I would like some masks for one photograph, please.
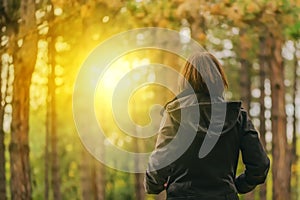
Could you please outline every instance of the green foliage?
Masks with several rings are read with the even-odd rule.
[[[132,175],[127,173],[114,170],[110,168],[107,168],[108,176],[107,174],[106,194],[106,199],[111,200],[117,199],[124,200],[129,200],[134,199],[134,182],[133,177]]]
[[[292,38],[293,39],[299,39],[300,37],[300,21],[298,21],[298,22],[286,28],[286,34]]]

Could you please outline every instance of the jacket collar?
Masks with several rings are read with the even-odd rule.
[[[209,94],[198,92],[196,92],[192,89],[186,89],[182,91],[177,95],[175,95],[177,96],[166,104],[168,104],[174,101],[174,100],[182,98],[188,96],[192,95],[196,95],[199,102],[213,102],[217,101],[220,102],[224,101],[224,98],[221,96],[210,96]]]

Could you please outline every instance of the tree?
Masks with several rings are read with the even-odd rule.
[[[299,158],[297,154],[297,147],[298,149],[297,140],[297,121],[298,123],[297,116],[297,112],[296,114],[297,106],[297,98],[299,83],[299,77],[298,73],[299,69],[299,65],[298,64],[299,60],[295,50],[294,59],[294,71],[293,90],[293,109],[294,107],[293,116],[293,130],[292,149],[291,147],[292,155],[292,167],[297,165],[298,160]],[[295,177],[295,184],[297,188],[299,179],[298,181],[297,171],[291,169],[293,174],[292,173],[292,177]],[[296,49],[297,50],[296,43],[295,41],[295,45]]]
[[[48,103],[50,115],[48,119],[49,121],[50,134],[51,156],[51,171],[52,179],[51,179],[53,195],[54,199],[58,200],[62,199],[62,197],[60,189],[61,183],[59,171],[59,167],[58,148],[57,144],[58,142],[57,130],[56,97],[56,85],[55,81],[56,77],[56,60],[55,62],[56,51],[55,47],[56,41],[56,37],[53,26],[49,28],[49,48],[48,52],[49,56],[49,70],[48,85],[49,95],[48,99],[49,103]],[[54,14],[53,8],[50,14],[50,21],[54,21]]]
[[[250,109],[251,99],[251,72],[252,64],[250,60],[254,60],[252,59],[251,59],[249,53],[252,49],[250,49],[254,47],[251,44],[251,39],[249,33],[246,28],[245,28],[240,31],[239,42],[237,49],[237,57],[239,58],[241,67],[240,74],[240,83],[241,99],[243,103],[243,106],[248,113]]]
[[[135,183],[134,181],[135,189],[135,198],[139,200],[144,200],[145,198],[145,194],[144,187],[143,182],[144,184],[144,174],[142,173],[138,173],[136,171],[134,175],[135,179]],[[140,142],[138,138],[134,138],[134,142],[133,144],[135,148],[135,152],[140,152],[141,147]],[[139,158],[138,160],[138,156],[137,159],[135,161],[135,166],[138,170],[139,169],[141,164]]]
[[[265,91],[265,86],[266,74],[267,74],[266,70],[267,65],[266,60],[267,60],[266,55],[267,57],[266,52],[265,48],[266,48],[265,42],[265,38],[264,37],[260,37],[259,40],[260,51],[259,56],[259,63],[260,67],[259,71],[260,83],[260,96],[259,100],[260,104],[260,117],[259,115],[260,125],[259,130],[260,134],[260,138],[263,146],[266,148],[266,143],[265,136],[266,131],[265,108],[265,96],[266,98]],[[265,200],[266,198],[266,183],[260,186],[260,198],[261,200]]]
[[[6,161],[5,154],[5,140],[4,142],[5,137],[4,124],[5,110],[6,104],[7,106],[6,100],[9,83],[9,63],[7,62],[6,64],[2,64],[2,66],[0,69],[0,76],[1,74],[1,77],[4,72],[5,74],[6,81],[5,82],[0,79],[0,86],[2,89],[2,85],[5,84],[5,88],[4,95],[1,91],[0,93],[0,200],[5,200],[7,196],[6,193],[6,176],[5,165]],[[5,63],[4,59],[3,61],[2,59],[2,63]]]
[[[82,156],[82,161],[80,165],[80,173],[81,191],[81,195],[83,200],[94,199],[95,199],[94,196],[92,188],[92,179],[93,179],[91,171],[92,171],[91,166],[92,162],[91,164],[92,159],[90,157],[89,152],[87,152],[82,146],[82,153],[81,158]]]
[[[293,74],[293,78],[292,99],[293,109],[294,109],[293,114],[293,127],[292,142],[291,146],[292,166],[291,170],[292,172],[292,177],[294,178],[296,187],[297,188],[299,179],[297,175],[297,170],[293,170],[293,168],[298,165],[297,164],[299,157],[297,154],[297,147],[298,149],[297,140],[297,121],[298,123],[297,116],[297,97],[299,89],[299,61],[299,57],[297,54],[298,50],[299,52],[299,46],[298,48],[299,43],[300,29],[300,22],[298,22],[288,27],[287,32],[288,36],[290,36],[290,39],[294,41],[294,45],[295,51],[294,50]],[[296,197],[298,192],[296,190]]]
[[[5,133],[3,129],[4,113],[4,105],[2,105],[3,100],[2,99],[2,93],[0,96],[0,104],[1,102],[0,109],[0,147],[0,199],[3,200],[1,199],[5,200],[6,198],[6,183],[5,166],[5,146],[4,141]],[[2,80],[0,83],[1,87],[2,85]],[[0,71],[1,72],[2,72],[2,70]],[[1,74],[3,73],[0,73]]]
[[[272,139],[273,162],[273,166],[272,170],[273,174],[273,193],[274,199],[280,199],[285,198],[290,199],[290,180],[291,176],[290,172],[291,162],[291,158],[287,142],[286,129],[285,95],[283,60],[281,54],[282,44],[283,42],[281,38],[277,38],[273,33],[270,33],[269,38],[269,46],[271,50],[269,56],[273,59],[270,59],[269,65],[271,74],[270,75],[271,86],[272,108],[271,112],[273,140]]]
[[[254,60],[249,58],[249,53],[252,49],[253,47],[249,41],[251,40],[248,38],[252,36],[248,33],[246,28],[245,28],[240,31],[239,43],[239,47],[237,53],[240,60],[241,67],[240,74],[240,86],[241,98],[244,109],[245,109],[249,114],[252,97],[251,92],[251,74],[252,64],[250,60]],[[254,190],[244,195],[245,200],[253,200],[254,198]]]
[[[49,147],[50,135],[50,126],[49,122],[50,116],[50,106],[48,102],[49,102],[48,98],[50,97],[50,91],[48,88],[47,103],[46,108],[47,106],[46,119],[45,125],[46,127],[45,144],[45,154],[44,159],[45,159],[44,163],[45,167],[44,172],[44,185],[45,183],[44,190],[44,199],[47,200],[49,199],[49,188],[50,190],[49,181],[49,175],[50,157]]]
[[[3,120],[4,114],[4,110],[3,99],[2,92],[0,92],[0,199],[3,200],[1,199],[5,200],[6,198],[6,184],[5,165],[5,148],[4,139],[5,134],[3,128],[3,124],[4,118]],[[5,19],[4,16],[1,15],[0,24],[4,26]],[[3,69],[4,67],[2,63],[3,63],[3,59],[1,57],[1,64],[0,75],[2,75]],[[1,2],[0,9],[3,10],[4,10],[4,8],[2,4],[4,2]],[[2,77],[0,80],[0,87],[2,87]],[[3,46],[1,44],[0,49],[0,50],[3,50]],[[2,33],[0,36],[2,37],[3,35]],[[0,55],[2,56],[2,51]],[[3,13],[5,12],[0,12]]]
[[[11,138],[9,146],[10,153],[11,179],[11,195],[12,199],[31,199],[31,193],[32,193],[30,172],[29,149],[28,133],[29,129],[29,92],[31,80],[31,76],[34,69],[37,53],[37,36],[35,18],[35,1],[33,0],[21,1],[19,11],[21,17],[22,15],[22,19],[17,30],[10,36],[12,46],[15,47],[13,56],[14,72],[13,93],[12,108],[13,106],[11,129]],[[19,41],[18,46],[12,43]]]

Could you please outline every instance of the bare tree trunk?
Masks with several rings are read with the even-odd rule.
[[[259,56],[260,70],[260,95],[259,101],[260,103],[260,118],[259,116],[260,124],[259,130],[260,134],[260,139],[264,148],[266,148],[266,144],[265,135],[266,131],[265,118],[265,90],[266,70],[266,61],[265,42],[265,38],[263,37],[261,37],[259,43],[260,41],[260,51],[261,51]],[[266,200],[266,183],[265,183],[261,185],[260,186],[260,200]]]
[[[246,109],[248,113],[249,112],[251,100],[251,82],[250,78],[251,72],[251,65],[248,60],[244,59],[241,59],[241,72],[240,76],[241,76],[240,82],[241,100],[242,100],[244,109]],[[253,200],[255,195],[254,190],[250,192],[245,194],[244,197],[245,200]]]
[[[5,154],[5,150],[6,150],[4,141],[5,137],[5,133],[3,127],[4,120],[5,108],[6,104],[5,99],[7,95],[8,83],[9,76],[9,72],[8,63],[6,66],[6,82],[4,95],[0,90],[0,200],[6,200],[6,176],[5,165],[6,161]],[[0,69],[0,74],[2,78],[2,76],[4,66],[2,65]],[[1,77],[0,79],[0,86],[2,89],[2,83],[3,85],[2,79]]]
[[[52,181],[51,179],[52,186],[53,196],[55,200],[59,200],[62,199],[60,188],[61,183],[59,171],[59,167],[58,148],[57,144],[58,142],[57,132],[56,105],[56,90],[55,77],[56,79],[55,70],[56,65],[55,56],[56,52],[55,47],[55,36],[52,31],[54,30],[50,30],[50,36],[49,49],[50,73],[48,82],[48,86],[50,97],[49,96],[50,102],[49,104],[50,108],[50,129],[51,129],[50,133],[51,133],[50,137],[51,143],[51,169]]]
[[[4,106],[1,105],[0,108],[0,127],[1,125],[0,132],[0,200],[5,200],[6,198],[6,183],[5,166],[5,161],[6,163],[5,154],[5,146],[4,142],[5,134],[3,128]],[[2,98],[1,100],[0,102],[2,102]]]
[[[249,48],[244,45],[243,41],[241,41],[240,44],[241,51],[240,56],[241,69],[240,74],[240,91],[242,103],[243,106],[246,111],[249,112],[250,108],[251,100],[252,99],[251,92],[251,78],[250,80],[251,72],[251,64],[248,59],[247,57],[248,55],[244,52],[248,52],[249,50]],[[254,191],[252,191],[244,195],[244,199],[247,200],[253,200],[255,195],[254,196]],[[242,35],[246,34],[246,30],[242,30]]]
[[[295,41],[295,46],[296,50],[294,56],[294,74],[293,93],[293,106],[294,110],[293,115],[293,135],[291,152],[292,156],[292,166],[297,166],[298,157],[297,152],[297,118],[296,114],[297,106],[296,101],[298,89],[299,79],[297,72],[299,68],[298,63],[296,42]],[[296,170],[292,170],[292,177],[294,177],[296,187],[297,189],[298,185],[298,177],[297,172]],[[296,197],[298,192],[296,188],[296,195]]]
[[[49,180],[49,175],[50,157],[49,147],[51,130],[51,120],[50,122],[51,116],[51,106],[50,102],[51,100],[50,98],[51,94],[49,85],[51,77],[50,74],[50,72],[48,72],[48,87],[46,103],[46,121],[45,125],[46,129],[45,140],[45,149],[44,164],[45,168],[44,175],[45,176],[44,181],[45,186],[44,187],[44,199],[47,200],[49,199],[49,187],[50,189]],[[49,68],[48,70],[50,70]]]
[[[93,159],[94,167],[94,180],[95,200],[105,200],[105,167],[102,163],[95,159]]]
[[[37,51],[37,36],[35,18],[35,0],[30,0],[28,1],[21,1],[20,12],[20,16],[22,16],[22,20],[19,25],[18,38],[22,38],[22,44],[18,49],[14,49],[14,72],[13,95],[12,105],[13,109],[12,113],[11,138],[9,147],[10,155],[11,183],[10,181],[11,191],[11,196],[13,200],[26,199],[31,199],[32,188],[31,187],[30,168],[28,135],[29,129],[29,102],[31,77],[35,66]],[[15,38],[16,37],[11,37],[13,43]]]
[[[49,199],[49,163],[50,159],[49,152],[49,137],[50,133],[49,122],[49,117],[48,104],[47,102],[47,106],[46,123],[46,127],[45,144],[45,155],[44,159],[45,159],[44,163],[45,167],[44,176],[45,174],[44,185],[45,183],[44,190],[44,199],[47,200]]]
[[[91,160],[90,155],[83,146],[82,155],[82,161],[80,167],[80,178],[82,193],[81,191],[82,199],[84,200],[88,200],[93,199],[93,198],[92,181],[91,164]]]
[[[88,151],[87,152],[84,146],[82,152],[83,157],[81,165],[81,176],[82,198],[88,200],[92,199],[103,200],[105,199],[105,166],[97,160],[92,157]],[[95,19],[92,16],[88,15],[86,16],[82,16],[82,31],[84,38],[86,44],[90,44],[94,41],[91,41],[91,33],[95,31],[93,24]],[[86,46],[81,48],[81,52],[84,54],[90,50],[88,46]],[[99,145],[99,153],[103,154],[104,150],[103,145]],[[86,127],[87,132],[92,131],[96,131],[91,127]],[[89,124],[88,118],[85,124]],[[103,141],[99,141],[99,142],[103,144]],[[90,8],[91,13],[93,8]]]
[[[5,100],[5,94],[3,97],[1,90],[0,91],[0,200],[6,200],[6,178],[5,165],[6,161],[5,154],[5,150],[6,150],[4,141],[5,137],[5,133],[3,129],[5,106],[4,102]],[[0,10],[3,11],[0,15],[0,26],[5,26],[6,21],[1,19],[6,17],[2,16],[5,15],[5,9],[3,3],[3,1],[0,1]],[[2,79],[2,75],[4,67],[2,58],[0,61],[2,64],[0,68],[0,88],[2,88],[2,83],[3,85]],[[0,43],[0,47],[1,53],[3,49],[4,49]],[[0,35],[1,39],[3,34],[1,31]],[[8,73],[8,66],[6,63],[7,71]],[[6,76],[6,77],[8,81],[8,76]],[[1,40],[0,40],[1,43],[3,41]]]
[[[82,161],[80,168],[82,195],[82,199],[87,200],[93,199],[98,200],[105,200],[105,170],[104,165],[95,159],[84,149],[82,151]]]
[[[241,65],[240,76],[240,91],[242,103],[243,106],[246,111],[249,112],[251,100],[251,78],[250,80],[251,74],[251,67],[252,67],[248,57],[249,57],[247,53],[250,49],[250,47],[246,45],[244,41],[247,36],[247,29],[243,28],[240,32],[241,34],[239,38],[239,44],[237,49],[238,53],[238,57]]]
[[[250,78],[251,74],[251,65],[249,61],[245,59],[242,58],[240,62],[241,63],[240,82],[241,100],[242,100],[244,109],[248,111],[249,112],[251,100],[251,82]]]
[[[271,84],[272,109],[272,113],[271,117],[272,121],[272,131],[273,135],[272,140],[273,164],[272,168],[273,176],[273,199],[278,200],[286,199],[290,199],[290,188],[291,170],[290,172],[291,164],[291,159],[290,152],[288,146],[286,132],[286,123],[285,100],[285,94],[284,75],[283,60],[281,55],[282,45],[283,42],[281,38],[275,38],[272,32],[268,38],[268,44],[271,49],[271,52],[269,60],[269,65],[271,72],[270,80]]]
[[[12,127],[11,140],[9,148],[10,152],[11,172],[11,193],[12,199],[31,199],[31,190],[30,169],[29,154],[28,133],[29,125],[28,127],[29,107],[29,94],[30,80],[23,80],[15,75],[14,88],[14,96],[12,104],[13,105],[12,120]],[[15,90],[18,90],[15,88],[19,88],[17,93]]]
[[[135,173],[135,187],[136,199],[139,200],[144,200],[145,198],[145,193],[143,183],[144,178],[144,174],[140,173]]]
[[[145,198],[145,192],[143,182],[144,184],[144,174],[140,173],[136,173],[134,174],[135,178],[135,189],[136,199],[139,200],[144,200]],[[140,152],[140,147],[138,138],[134,138],[135,151],[133,151],[137,153]],[[138,170],[140,167],[140,161],[137,157],[135,161],[135,166]]]

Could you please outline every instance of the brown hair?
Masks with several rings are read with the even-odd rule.
[[[183,79],[180,86],[181,89],[186,89],[190,86],[196,92],[204,93],[213,96],[223,96],[224,88],[228,89],[228,84],[226,76],[219,61],[209,52],[198,52],[189,57],[183,69]]]

